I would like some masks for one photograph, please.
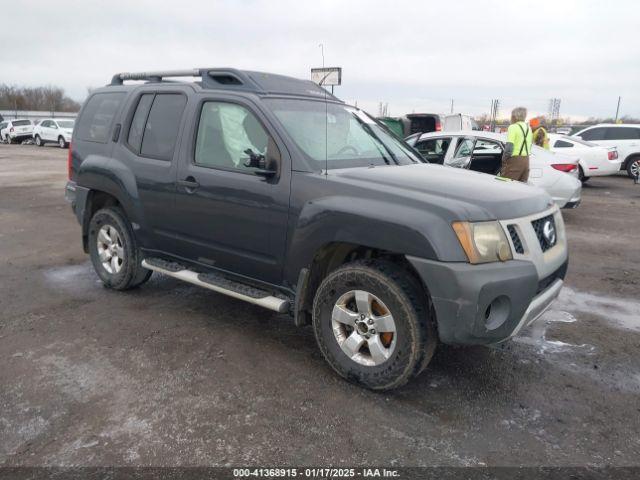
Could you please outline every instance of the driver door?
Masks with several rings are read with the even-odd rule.
[[[475,138],[471,137],[460,137],[458,140],[452,157],[446,159],[445,164],[452,167],[468,169],[470,166],[475,144]]]
[[[176,192],[177,245],[178,255],[192,261],[270,283],[280,283],[286,240],[290,187],[290,162],[284,146],[270,127],[267,119],[248,102],[206,96],[200,101],[191,115],[193,137],[181,151]],[[253,156],[263,158],[269,170],[277,170],[276,174],[266,176],[248,160]]]

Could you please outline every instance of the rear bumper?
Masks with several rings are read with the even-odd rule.
[[[532,262],[513,260],[507,262],[477,265],[455,262],[441,262],[407,256],[429,290],[436,314],[439,337],[443,343],[464,345],[481,344],[495,344],[509,339],[540,316],[557,297],[561,289],[567,268],[567,262],[546,278],[539,280],[537,269]]]

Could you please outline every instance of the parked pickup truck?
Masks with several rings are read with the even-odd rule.
[[[314,83],[278,75],[230,69],[204,68],[195,70],[116,74],[109,85],[91,92],[78,117],[69,150],[67,197],[81,225],[83,246],[103,284],[118,291],[138,287],[155,271],[290,316],[297,326],[311,324],[320,350],[335,372],[349,380],[377,390],[396,388],[426,368],[438,342],[461,345],[502,343],[538,317],[559,294],[567,268],[567,246],[562,216],[550,197],[540,189],[478,173],[427,164],[417,153],[364,112],[342,102]],[[197,82],[166,81],[180,77],[197,77]],[[147,83],[128,84],[129,79]]]

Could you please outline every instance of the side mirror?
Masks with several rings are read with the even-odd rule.
[[[250,156],[243,164],[248,168],[254,168],[253,173],[259,176],[268,177],[274,177],[277,173],[277,169],[273,168],[273,165],[277,165],[277,163],[274,159],[269,162],[268,163],[266,158],[263,154],[255,153],[252,149],[248,149],[243,152]]]

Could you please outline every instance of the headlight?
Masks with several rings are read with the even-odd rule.
[[[509,260],[513,258],[510,246],[501,225],[497,222],[480,222],[476,223],[464,222],[454,222],[452,226],[470,263],[474,264]]]

